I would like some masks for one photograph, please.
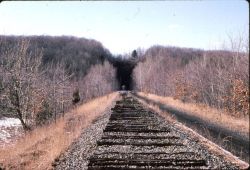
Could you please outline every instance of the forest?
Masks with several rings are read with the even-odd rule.
[[[29,37],[15,36],[0,36],[0,114],[3,116],[9,116],[18,118],[21,122],[24,129],[29,130],[37,126],[43,125],[57,120],[58,117],[63,116],[66,111],[73,107],[73,97],[77,97],[76,102],[84,102],[92,98],[106,94],[117,89],[117,85],[115,77],[115,69],[107,60],[111,55],[109,51],[103,47],[101,43],[96,41],[83,38],[67,37],[33,36]]]
[[[55,121],[78,102],[82,103],[96,97],[105,95],[113,91],[120,90],[123,84],[126,90],[139,91],[164,96],[170,96],[184,102],[201,103],[216,108],[225,110],[234,116],[241,117],[248,116],[249,104],[249,54],[248,49],[243,42],[240,45],[231,43],[231,49],[207,51],[199,49],[185,48],[155,45],[147,49],[138,49],[133,51],[129,54],[114,56],[98,41],[89,39],[63,36],[59,37],[45,36],[31,36],[27,37],[19,36],[0,36],[0,114],[3,116],[12,116],[18,118],[22,123],[23,127],[27,130]]]
[[[185,48],[154,46],[146,50],[145,54],[141,57],[140,61],[135,68],[133,72],[134,90],[155,94],[162,96],[171,96],[184,102],[201,103],[218,109],[222,109],[234,116],[239,117],[245,117],[249,116],[249,54],[247,46],[243,46],[242,42],[242,46],[232,45],[232,51],[224,50],[216,50],[207,51],[195,49]],[[243,52],[242,48],[244,48],[248,51]]]

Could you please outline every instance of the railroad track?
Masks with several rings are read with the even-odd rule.
[[[138,101],[133,98],[125,95],[121,101],[117,101],[115,106],[112,111],[109,121],[105,128],[101,139],[97,141],[97,146],[93,155],[89,158],[88,169],[93,170],[116,169],[114,170],[125,169],[151,169],[155,170],[162,169],[197,169],[238,168],[233,165],[207,152],[199,145],[172,127],[172,125],[156,114],[144,108]]]

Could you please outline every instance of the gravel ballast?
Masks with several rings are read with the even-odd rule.
[[[97,145],[96,146],[96,141],[100,139],[101,139],[102,134],[104,128],[108,122],[111,113],[110,111],[106,111],[103,115],[96,119],[93,124],[92,124],[84,130],[78,139],[74,142],[72,144],[67,151],[63,154],[53,163],[54,169],[59,170],[65,169],[64,170],[80,169],[84,170],[87,169],[88,162],[88,158],[92,155]]]
[[[131,97],[125,96],[122,101],[117,101],[115,106],[112,111],[107,111],[82,133],[78,140],[76,140],[66,152],[60,156],[58,160],[54,163],[55,169],[87,169],[91,170],[106,169],[241,169],[237,163],[228,161],[219,155],[214,153],[209,150],[195,138],[181,128],[172,123],[155,113],[144,108],[138,101]]]

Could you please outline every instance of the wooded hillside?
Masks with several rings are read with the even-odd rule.
[[[28,51],[34,51],[37,49],[42,50],[43,55],[42,56],[42,64],[45,65],[51,64],[55,65],[59,63],[64,63],[66,69],[70,74],[74,73],[74,77],[81,77],[86,75],[88,70],[92,65],[96,64],[103,63],[105,59],[111,56],[109,51],[103,47],[101,43],[95,40],[65,36],[24,36],[26,37],[18,36],[0,36],[1,45],[0,48],[0,54],[5,51],[9,48],[17,48],[17,42],[23,39],[28,39],[29,43]]]
[[[241,49],[237,48],[232,49],[232,51],[205,51],[193,49],[171,47],[153,46],[147,50],[136,67],[133,72],[133,78],[136,90],[146,92],[152,93],[163,96],[172,96],[177,99],[188,102],[192,102],[203,103],[210,106],[226,110],[229,113],[235,116],[247,116],[249,113],[249,52],[241,52]]]
[[[116,71],[112,65],[106,60],[111,54],[99,42],[82,38],[66,37],[50,37],[46,36],[26,37],[2,36],[0,38],[0,114],[18,118],[21,122],[25,130],[32,129],[34,126],[41,125],[51,122],[52,120],[56,121],[58,116],[64,116],[64,113],[78,103],[83,102],[92,98],[109,93],[117,89],[116,76],[115,78]]]

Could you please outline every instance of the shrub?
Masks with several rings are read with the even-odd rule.
[[[53,114],[52,110],[48,102],[47,101],[43,101],[41,110],[37,113],[36,118],[36,125],[40,126],[45,124],[49,122],[52,118]]]
[[[73,105],[77,104],[80,100],[80,98],[79,89],[76,89],[73,93],[73,100],[72,101]]]

